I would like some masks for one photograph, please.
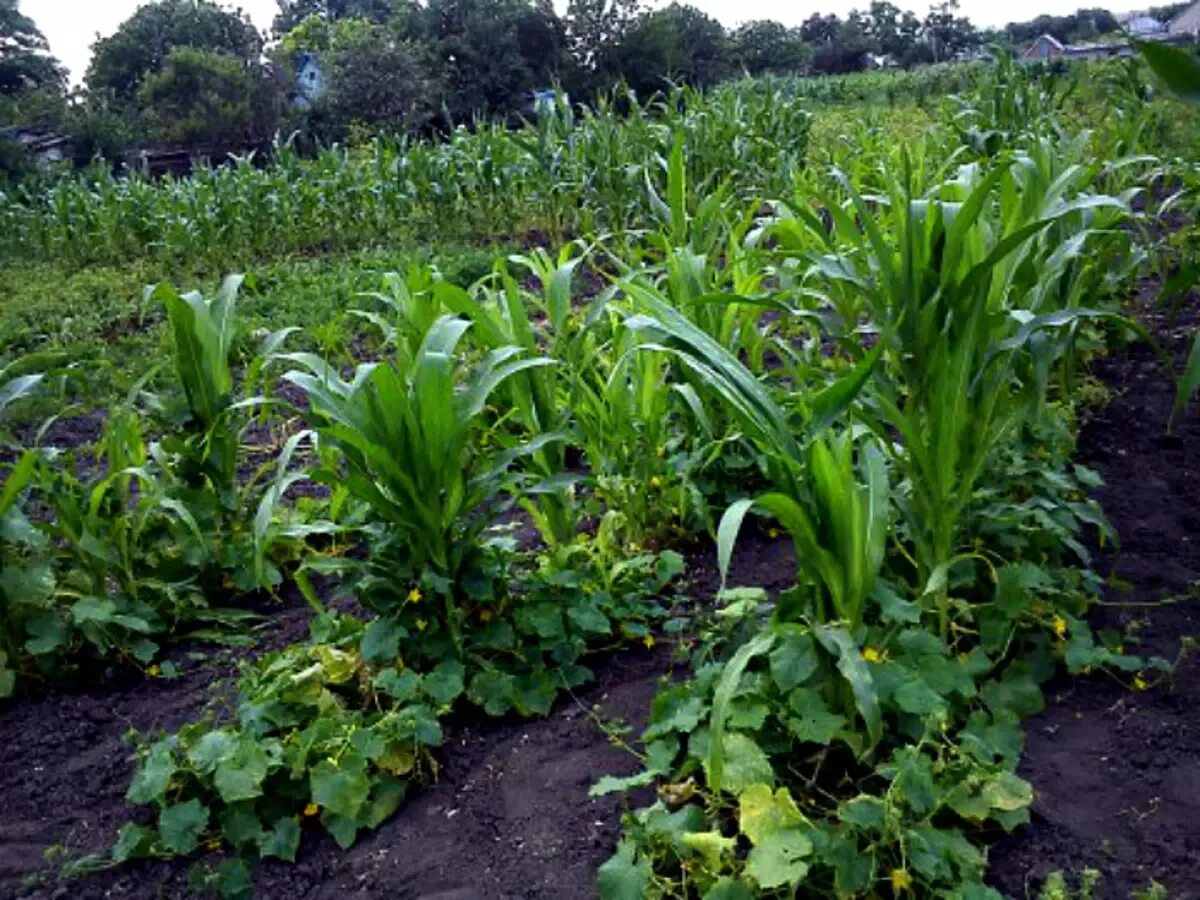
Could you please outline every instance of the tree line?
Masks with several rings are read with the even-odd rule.
[[[298,132],[315,141],[341,141],[361,130],[430,131],[469,121],[474,117],[529,115],[531,93],[556,86],[583,101],[622,83],[643,97],[673,81],[705,86],[738,75],[851,73],[873,67],[909,67],[955,59],[988,42],[1024,45],[1045,30],[1067,41],[1115,30],[1118,23],[1104,9],[1083,10],[1071,17],[1043,18],[984,33],[958,12],[957,0],[940,0],[922,17],[882,0],[842,17],[815,13],[797,27],[756,20],[731,30],[693,6],[677,2],[659,9],[644,9],[638,0],[571,0],[563,16],[544,0],[282,0],[271,35],[262,35],[245,15],[204,0],[156,0],[141,7],[112,34],[98,39],[81,88],[68,91],[66,76],[34,22],[18,8],[18,0],[0,0],[0,125],[53,129],[70,135],[74,157],[119,159],[130,147],[150,145],[227,148],[254,146],[280,133]],[[0,140],[0,169],[11,170],[22,162]],[[320,90],[296,82],[301,71],[318,73]]]

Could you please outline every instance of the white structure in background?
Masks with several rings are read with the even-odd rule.
[[[324,91],[325,85],[323,73],[316,55],[309,52],[302,52],[297,55],[296,62],[296,79],[297,91],[294,100],[295,105],[301,108],[308,108]]]
[[[1193,4],[1176,16],[1169,24],[1167,30],[1172,37],[1194,36],[1200,34],[1200,0],[1196,0]]]
[[[1167,29],[1166,24],[1151,16],[1145,15],[1136,15],[1124,23],[1125,30],[1134,37],[1141,38],[1164,33]]]

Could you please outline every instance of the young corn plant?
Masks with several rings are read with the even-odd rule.
[[[1016,215],[1007,199],[1015,164],[1004,160],[987,171],[973,165],[923,199],[914,196],[907,174],[892,180],[888,194],[870,203],[843,179],[848,207],[827,200],[834,227],[826,242],[842,248],[842,265],[821,270],[835,292],[857,291],[879,339],[875,351],[886,347],[887,362],[866,392],[863,416],[889,450],[908,486],[899,503],[914,550],[917,578],[945,636],[950,626],[949,570],[961,556],[960,538],[980,478],[994,448],[1022,422],[1040,414],[1051,367],[1070,349],[1075,326],[1088,320],[1120,317],[1079,307],[1056,308],[1042,285],[1062,278],[1072,259],[1037,239],[1062,220],[1089,209],[1121,206],[1113,197],[1081,195]]]
[[[568,433],[572,425],[571,381],[594,338],[588,326],[603,304],[594,304],[586,318],[576,314],[572,307],[572,287],[575,273],[586,255],[574,255],[578,245],[570,244],[562,248],[556,257],[541,249],[497,263],[491,280],[498,288],[481,283],[472,294],[443,282],[434,291],[445,308],[472,320],[476,341],[494,351],[517,346],[529,357],[544,356],[559,364],[530,367],[509,378],[502,390],[510,402],[513,419],[526,434]],[[538,480],[519,501],[533,519],[548,546],[558,549],[576,540],[580,514],[575,497],[576,476],[567,473],[567,440],[546,443],[523,458],[522,466]],[[540,283],[539,295],[521,288],[509,270],[509,262],[528,270]],[[507,431],[499,428],[494,435],[499,443],[512,443]]]
[[[210,554],[210,586],[232,586],[244,591],[276,588],[283,577],[277,567],[268,561],[266,535],[271,533],[276,541],[287,542],[288,530],[263,526],[264,500],[274,515],[280,508],[281,494],[261,484],[265,476],[275,465],[274,456],[255,466],[242,450],[253,409],[263,409],[268,401],[253,397],[240,397],[234,374],[236,327],[235,307],[244,276],[229,276],[212,299],[195,292],[181,295],[169,285],[158,285],[148,297],[164,304],[174,340],[173,365],[183,392],[182,403],[149,393],[143,395],[151,412],[167,433],[148,448],[165,479],[164,491],[196,523]],[[265,360],[277,350],[293,329],[283,329],[266,337],[260,355],[249,362],[244,387],[260,383]]]
[[[473,366],[457,366],[458,347],[472,322],[444,315],[431,326],[409,366],[390,360],[359,366],[349,381],[320,358],[305,352],[282,357],[297,366],[282,377],[304,391],[310,405],[306,415],[322,441],[338,450],[342,470],[317,472],[315,476],[339,485],[366,506],[379,526],[379,543],[372,559],[379,576],[367,601],[384,612],[395,612],[408,600],[417,606],[427,588],[443,598],[442,624],[455,647],[460,647],[459,605],[468,598],[487,602],[492,590],[483,534],[504,510],[504,493],[514,487],[513,463],[564,436],[552,432],[535,435],[521,445],[497,453],[482,447],[487,435],[485,407],[496,390],[509,379],[531,369],[555,365],[554,360],[525,357],[518,346],[494,348]],[[397,590],[405,577],[411,587]]]
[[[186,401],[184,410],[161,408],[183,426],[182,434],[169,436],[163,445],[167,451],[178,454],[180,465],[177,471],[184,482],[190,485],[209,484],[225,506],[235,505],[239,435],[231,414],[235,411],[232,353],[236,330],[235,305],[244,277],[235,275],[226,279],[211,300],[196,291],[181,295],[169,284],[158,285],[150,295],[149,301],[162,303],[166,310],[174,344],[174,367]]]
[[[736,357],[656,295],[642,290],[634,295],[635,308],[644,310],[628,319],[628,326],[651,337],[644,347],[673,354],[699,389],[728,406],[749,438],[767,458],[768,476],[776,489],[758,498],[738,501],[726,513],[718,530],[718,562],[723,576],[727,573],[740,524],[752,506],[777,519],[791,534],[796,547],[799,589],[779,599],[765,628],[730,658],[714,696],[708,776],[711,787],[720,790],[726,750],[724,732],[730,701],[746,668],[755,657],[769,652],[783,634],[811,633],[839,674],[832,700],[850,716],[861,715],[867,727],[868,743],[859,749],[865,752],[879,740],[883,726],[878,703],[860,648],[865,608],[883,562],[889,519],[888,480],[882,452],[871,442],[861,449],[862,482],[854,462],[854,445],[849,436],[823,437],[828,426],[855,400],[879,360],[879,348],[833,382],[815,391],[796,416],[788,415],[765,386]]]

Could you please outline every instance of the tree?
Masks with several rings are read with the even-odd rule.
[[[65,86],[65,73],[57,61],[49,54],[46,40],[34,22],[18,9],[18,0],[0,0],[0,94],[11,95],[30,90],[50,90],[61,93]]]
[[[330,51],[323,57],[328,87],[314,110],[314,120],[329,131],[329,137],[343,138],[353,124],[400,132],[414,130],[426,124],[437,110],[441,89],[432,75],[426,50],[412,41],[400,38],[391,29],[359,20],[345,20],[364,22],[365,28],[345,29],[340,38],[335,34]]]
[[[109,92],[118,101],[133,101],[148,76],[163,70],[172,51],[177,48],[186,47],[223,54],[246,63],[257,62],[262,52],[262,38],[244,13],[227,11],[209,0],[158,0],[141,7],[110,36],[99,40],[93,45],[93,57],[86,76],[86,83],[90,91]]]
[[[756,76],[768,73],[787,74],[800,72],[805,69],[811,56],[811,50],[804,41],[798,29],[790,29],[777,22],[769,20],[757,20],[742,25],[730,37],[730,57],[734,65],[751,76]]]
[[[912,12],[902,10],[886,0],[874,0],[869,9],[866,20],[866,27],[874,45],[875,51],[885,57],[891,64],[906,67],[921,62],[927,62],[930,58],[927,46],[922,39],[922,24]]]
[[[434,64],[445,84],[447,108],[453,118],[460,121],[473,115],[502,113],[523,108],[528,93],[557,81],[565,63],[566,31],[547,0],[533,4],[524,0],[431,0],[415,12],[405,23],[405,36],[429,47]]]
[[[593,72],[604,49],[618,41],[639,13],[639,0],[569,0],[564,24],[568,48],[578,65]]]
[[[648,94],[665,87],[668,81],[682,81],[699,86],[715,83],[729,72],[729,40],[724,28],[715,20],[694,7],[673,2],[667,7],[642,14],[626,31],[619,41],[606,52],[602,67],[613,81],[624,78],[636,92]]]
[[[328,22],[348,18],[366,19],[380,25],[391,18],[398,4],[395,0],[278,0],[280,11],[275,19],[274,26],[276,33],[282,35],[290,31],[307,18],[315,16]]]
[[[813,45],[813,55],[810,67],[812,72],[818,74],[842,74],[864,70],[868,64],[873,45],[866,21],[859,13],[853,11],[845,23],[835,15],[812,15],[801,26],[801,34],[805,41]]]
[[[944,0],[930,8],[923,25],[925,36],[930,46],[934,63],[953,59],[961,52],[974,45],[977,41],[976,31],[968,19],[956,15],[959,8],[958,0]]]
[[[138,100],[155,139],[172,143],[221,147],[239,147],[264,137],[272,127],[269,91],[261,68],[229,54],[181,45],[170,50],[161,69],[148,75],[139,89]]]

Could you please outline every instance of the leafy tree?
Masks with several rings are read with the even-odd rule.
[[[364,23],[366,28],[344,29],[340,37],[336,36],[328,53],[323,57],[328,87],[317,103],[313,118],[332,137],[344,137],[351,125],[358,124],[395,131],[413,130],[426,124],[436,111],[441,89],[431,72],[427,50],[415,42],[398,37],[392,29],[358,20],[346,20]]]
[[[975,29],[968,19],[957,15],[959,7],[958,0],[943,0],[931,8],[924,22],[924,32],[931,49],[933,61],[938,62],[953,59],[959,53],[974,45],[977,41]]]
[[[873,46],[866,22],[858,12],[852,12],[851,17],[844,22],[836,15],[812,15],[801,26],[801,36],[814,47],[810,71],[817,74],[843,74],[862,70],[867,67]]]
[[[129,117],[123,113],[111,97],[99,92],[92,92],[70,108],[66,128],[70,136],[75,157],[79,160],[89,160],[100,158],[113,161],[118,160],[134,141],[134,129]]]
[[[414,13],[405,24],[406,35],[429,46],[433,61],[445,84],[447,108],[453,118],[461,120],[476,114],[496,114],[523,108],[528,92],[555,82],[563,68],[566,39],[563,25],[547,0],[533,4],[524,0],[432,0]]]
[[[1041,15],[1029,21],[1009,24],[1005,30],[1011,42],[1021,49],[1043,34],[1048,34],[1065,43],[1087,41],[1119,30],[1120,25],[1110,11],[1101,8],[1079,9],[1075,13],[1061,16]]]
[[[0,94],[10,95],[29,90],[49,89],[61,93],[65,85],[65,73],[57,61],[49,55],[47,42],[35,23],[18,9],[18,0],[0,0]]]
[[[804,41],[815,46],[832,44],[840,34],[842,26],[840,18],[835,14],[822,15],[818,13],[814,13],[800,25],[801,36]]]
[[[752,76],[770,73],[784,74],[801,72],[806,68],[812,52],[802,38],[799,29],[788,28],[777,22],[769,20],[756,20],[740,26],[730,37],[730,56],[734,65]]]
[[[219,147],[240,146],[263,137],[272,127],[270,87],[265,81],[261,68],[229,54],[181,45],[170,51],[161,70],[147,75],[139,89],[138,98],[153,135],[160,140],[187,145],[206,145]]]
[[[399,4],[396,0],[278,0],[280,11],[274,22],[275,31],[281,35],[290,31],[306,19],[315,16],[328,22],[340,19],[356,18],[369,20],[376,23],[382,23],[391,18]]]
[[[922,23],[912,12],[900,9],[886,0],[874,0],[867,13],[866,26],[876,52],[882,55],[892,64],[907,67],[917,63],[930,61],[931,55],[922,35]]]
[[[158,0],[141,7],[110,36],[98,40],[93,48],[93,57],[86,76],[88,90],[109,92],[117,101],[130,101],[135,98],[147,77],[163,70],[173,49],[185,47],[224,54],[248,64],[259,59],[262,49],[262,38],[244,13],[229,11],[208,0]]]
[[[642,14],[627,30],[618,43],[605,54],[604,68],[612,80],[624,78],[635,91],[648,94],[663,88],[668,80],[677,80],[700,86],[714,83],[729,73],[729,39],[721,24],[694,7],[685,4],[673,3],[667,7]]]
[[[564,21],[566,41],[574,63],[582,70],[590,74],[594,73],[605,50],[618,42],[636,18],[640,10],[639,0],[569,0]]]

